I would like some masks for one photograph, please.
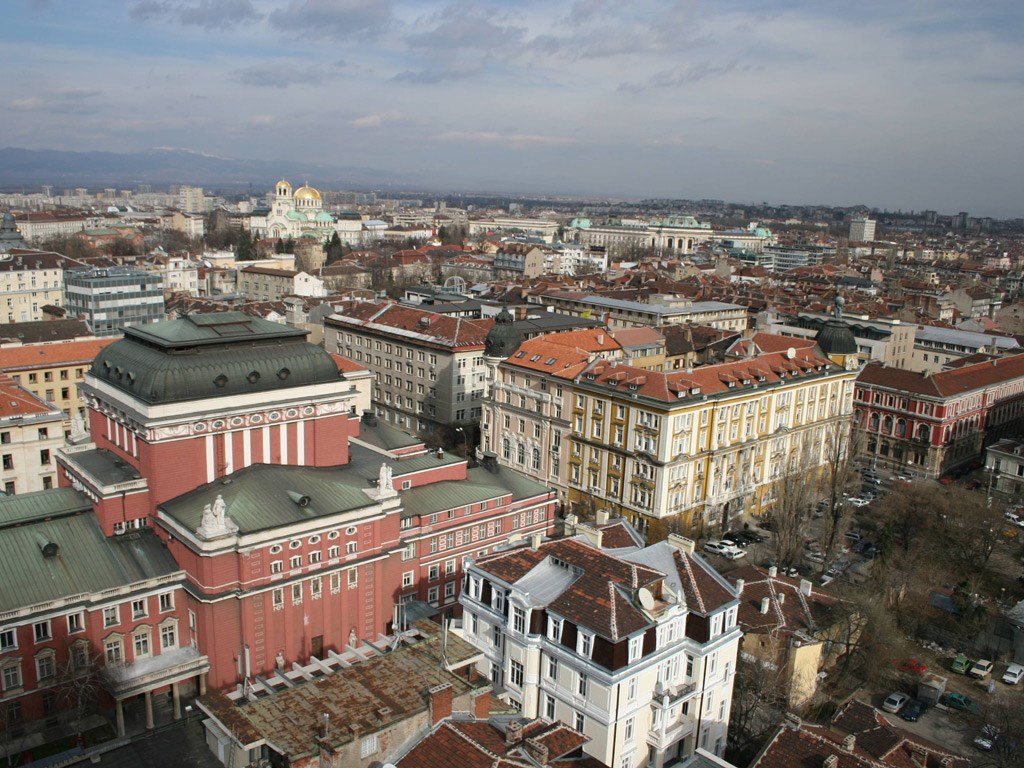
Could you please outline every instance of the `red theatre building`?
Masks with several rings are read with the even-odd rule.
[[[120,703],[144,698],[148,725],[153,725],[151,696],[173,694],[177,717],[180,696],[209,685],[222,688],[366,643],[400,627],[410,603],[444,612],[457,610],[463,557],[483,555],[509,539],[550,532],[556,499],[553,491],[490,461],[472,469],[460,457],[427,451],[420,441],[376,420],[368,413],[372,373],[307,342],[303,331],[235,313],[217,313],[132,328],[98,355],[81,388],[88,405],[92,443],[65,448],[58,456],[62,488],[39,493],[31,507],[7,510],[0,499],[0,550],[7,534],[22,551],[24,600],[14,595],[0,606],[0,637],[13,641],[0,649],[0,667],[19,667],[0,679],[0,704],[16,700],[26,721],[53,708],[44,678],[30,673],[30,659],[53,652],[56,663],[42,662],[46,673],[72,653],[65,634],[98,656],[109,695]],[[58,538],[63,559],[80,558],[84,584],[53,583],[54,550],[25,551],[12,534]],[[66,517],[76,531],[53,527]],[[97,572],[104,557],[112,566]]]

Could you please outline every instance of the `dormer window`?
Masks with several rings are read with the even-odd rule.
[[[584,630],[580,630],[578,635],[577,646],[577,652],[584,658],[591,658],[593,647],[593,641],[594,637],[593,633],[588,632]]]
[[[522,635],[526,633],[526,610],[519,606],[512,606],[512,628],[515,633]]]
[[[628,660],[631,663],[640,659],[642,655],[643,643],[643,636],[641,635],[629,639],[628,654]]]
[[[548,638],[556,642],[561,642],[563,623],[561,619],[552,617],[548,617]]]

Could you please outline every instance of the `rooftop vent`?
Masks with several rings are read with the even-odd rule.
[[[53,542],[41,535],[37,535],[37,543],[43,556],[47,558],[57,556],[60,547],[54,542]]]
[[[304,508],[310,505],[311,501],[310,497],[291,490],[290,489],[287,493],[290,499],[298,506]]]

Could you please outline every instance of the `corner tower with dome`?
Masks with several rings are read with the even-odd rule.
[[[337,233],[341,241],[353,245],[358,245],[362,239],[362,217],[356,212],[341,212],[334,214],[324,210],[322,192],[306,183],[295,190],[287,180],[281,179],[275,186],[268,209],[255,210],[249,220],[250,233],[255,237],[278,239],[313,239],[322,243]]]

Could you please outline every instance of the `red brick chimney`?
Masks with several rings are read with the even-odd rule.
[[[451,716],[453,709],[453,691],[451,683],[446,683],[428,688],[431,723],[434,726],[442,720]]]
[[[477,719],[486,719],[490,717],[491,698],[491,694],[490,690],[483,690],[472,694],[473,717]]]

